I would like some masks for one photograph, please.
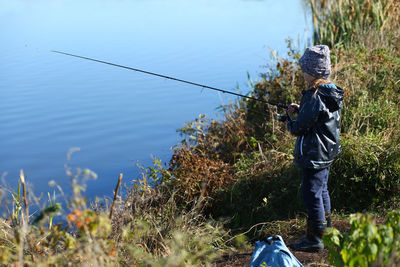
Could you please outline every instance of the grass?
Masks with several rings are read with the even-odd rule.
[[[79,170],[75,172],[68,168],[69,172],[75,174],[71,177],[74,188],[74,194],[67,206],[66,210],[61,210],[60,203],[50,201],[47,207],[43,208],[40,214],[30,215],[36,218],[29,224],[22,208],[14,209],[13,221],[0,220],[0,259],[2,265],[30,266],[67,265],[116,266],[116,264],[130,266],[189,266],[210,265],[211,261],[224,251],[232,251],[234,247],[228,247],[225,242],[229,235],[220,223],[204,217],[199,209],[202,201],[198,199],[186,204],[185,211],[177,206],[176,195],[164,190],[164,186],[150,187],[144,177],[134,186],[128,196],[124,199],[118,198],[110,208],[103,207],[89,208],[83,197],[82,190],[83,186],[76,182],[86,173]],[[61,217],[61,223],[52,224],[53,217]],[[114,211],[111,221],[110,216],[112,207]],[[14,205],[21,205],[14,201]]]
[[[287,133],[285,124],[275,121],[278,108],[257,102],[242,99],[222,107],[224,121],[210,121],[203,115],[181,128],[182,142],[177,144],[168,167],[163,167],[160,161],[155,158],[154,165],[143,169],[143,175],[136,180],[128,195],[122,198],[118,195],[118,186],[111,207],[97,203],[88,203],[84,196],[84,180],[97,178],[92,171],[72,168],[69,164],[71,153],[67,155],[66,173],[70,177],[73,194],[64,211],[56,199],[49,196],[49,201],[38,214],[29,214],[34,201],[25,187],[26,182],[22,172],[20,186],[12,195],[13,206],[10,219],[0,219],[0,259],[2,265],[29,266],[67,265],[178,266],[208,266],[223,254],[251,248],[251,242],[275,234],[281,234],[287,241],[302,234],[305,223],[305,211],[300,198],[300,170],[292,164],[295,138]],[[346,90],[341,122],[341,131],[343,152],[332,167],[329,186],[336,218],[347,220],[349,213],[363,211],[385,213],[389,210],[398,209],[400,178],[400,93],[400,51],[399,2],[390,0],[358,0],[322,1],[309,0],[313,14],[315,42],[327,44],[332,48],[333,81]],[[275,102],[288,103],[299,101],[304,84],[297,61],[302,53],[288,40],[288,55],[284,58],[278,58],[252,86],[250,95]],[[370,222],[364,220],[363,225],[368,228]],[[54,223],[54,218],[64,223]]]
[[[317,43],[323,43],[328,45],[333,48],[340,48],[347,47],[353,42],[357,43],[361,35],[363,39],[367,40],[364,35],[372,30],[375,38],[378,36],[383,37],[392,31],[396,29],[400,19],[398,15],[400,8],[399,2],[395,0],[340,0],[336,1],[320,0],[309,0],[312,11],[312,17],[314,28],[314,41]]]

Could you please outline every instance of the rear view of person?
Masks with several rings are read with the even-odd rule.
[[[304,54],[299,61],[304,77],[310,87],[302,91],[303,95],[300,104],[291,104],[288,109],[289,114],[298,113],[297,119],[287,121],[287,127],[291,134],[297,136],[294,153],[295,157],[295,164],[302,168],[303,181],[302,186],[303,201],[308,210],[307,233],[301,241],[288,245],[291,249],[300,251],[319,252],[323,249],[322,237],[326,226],[331,227],[331,204],[327,184],[331,164],[341,151],[339,129],[340,112],[345,91],[328,80],[331,73],[330,54],[329,48],[324,45],[318,45],[307,48]]]

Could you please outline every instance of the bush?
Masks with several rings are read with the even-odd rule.
[[[342,142],[343,152],[333,166],[330,177],[329,186],[331,193],[333,206],[339,209],[354,211],[384,206],[389,207],[397,207],[396,200],[399,196],[400,176],[400,121],[398,117],[400,113],[400,84],[396,81],[400,74],[400,50],[387,43],[385,47],[360,47],[373,44],[375,42],[354,46],[342,52],[338,60],[336,78],[346,89],[346,95],[342,112],[341,122]]]
[[[329,228],[323,238],[324,245],[329,249],[329,259],[330,263],[336,266],[398,266],[400,263],[400,211],[389,212],[386,222],[380,225],[376,225],[376,223],[370,215],[356,214],[350,217],[351,228],[348,234],[342,235],[336,228]]]
[[[286,125],[275,120],[276,108],[256,101],[246,100],[225,108],[226,121],[208,123],[198,119],[185,129],[192,137],[191,149],[204,164],[194,164],[203,167],[195,168],[190,164],[185,167],[182,161],[173,161],[174,170],[179,170],[180,177],[190,176],[192,169],[207,173],[218,185],[215,190],[207,187],[207,191],[214,191],[208,203],[214,217],[232,217],[231,226],[240,227],[261,221],[293,216],[297,212],[302,211],[299,189],[301,184],[300,173],[292,164],[292,156],[295,138],[286,131]],[[367,42],[350,46],[345,50],[332,50],[334,82],[344,88],[346,92],[341,117],[341,131],[343,152],[332,166],[329,183],[333,207],[345,211],[355,211],[380,207],[397,207],[396,200],[399,196],[398,189],[400,185],[400,121],[397,116],[400,112],[400,81],[400,52],[398,47],[375,42],[371,39]],[[292,47],[292,43],[288,41],[288,58],[277,59],[276,66],[271,66],[259,82],[254,83],[254,88],[250,95],[275,102],[288,103],[300,99],[300,91],[305,87],[297,62],[300,52]],[[229,179],[224,179],[225,183],[217,182],[224,177],[214,172],[216,164],[220,167],[215,169],[229,168]],[[192,180],[194,184],[198,183],[198,178]]]

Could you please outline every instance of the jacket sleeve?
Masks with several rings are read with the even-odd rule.
[[[296,136],[301,136],[308,132],[310,128],[314,126],[318,119],[319,113],[321,109],[321,101],[318,95],[314,95],[300,107],[299,113],[296,119],[288,122],[287,126],[290,133]]]

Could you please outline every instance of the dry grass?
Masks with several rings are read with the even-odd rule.
[[[400,5],[397,0],[340,0],[336,1],[318,0],[309,0],[312,9],[314,30],[314,42],[326,44],[332,47],[340,48],[351,44],[355,39],[373,29],[375,35],[380,34],[384,34],[393,30],[396,30],[400,22],[399,15]],[[367,39],[363,35],[362,39]]]

